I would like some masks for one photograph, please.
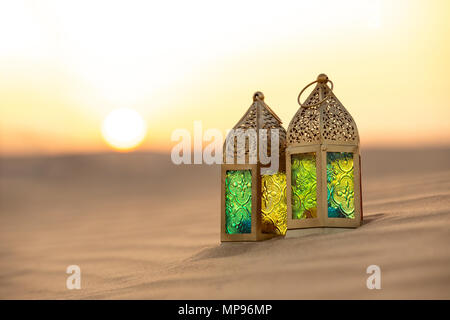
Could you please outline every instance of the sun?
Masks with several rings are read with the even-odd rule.
[[[126,151],[134,148],[141,144],[145,137],[147,132],[146,124],[144,120],[136,110],[125,108],[120,108],[112,111],[106,116],[102,123],[102,127],[101,129],[103,137],[108,144],[113,148],[120,151]]]

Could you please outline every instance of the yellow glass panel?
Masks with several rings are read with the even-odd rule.
[[[262,204],[261,208],[262,216],[262,231],[265,233],[273,233],[281,235],[285,235],[287,230],[287,213],[286,190],[286,177],[285,173],[280,172],[272,175],[262,175],[262,179],[261,183],[262,187],[262,196],[261,194]]]

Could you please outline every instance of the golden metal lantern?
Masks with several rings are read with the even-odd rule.
[[[285,235],[287,228],[286,215],[287,211],[286,200],[285,150],[286,132],[279,118],[264,101],[264,95],[260,92],[256,92],[253,96],[253,103],[238,123],[228,135],[224,145],[224,160],[221,166],[221,241],[257,241]],[[261,151],[273,158],[277,155],[279,165],[276,169],[271,171],[271,165],[266,160],[261,158]],[[278,132],[278,139],[273,144],[271,132]]]
[[[358,227],[362,220],[362,206],[361,193],[359,135],[355,121],[333,93],[333,84],[326,75],[320,74],[317,79],[302,90],[298,97],[298,101],[301,106],[291,121],[287,133],[286,165],[287,179],[287,213],[288,229],[293,229],[315,227]],[[301,95],[311,84],[317,84],[303,104],[300,100]]]

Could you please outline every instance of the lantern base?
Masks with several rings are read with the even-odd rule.
[[[268,233],[264,233],[258,232],[260,233],[248,234],[236,234],[230,235],[226,234],[222,234],[221,238],[221,242],[243,242],[262,241],[267,240],[278,237],[285,237],[282,235],[272,234]]]
[[[344,228],[338,227],[340,228],[328,227],[319,227],[315,228],[295,229],[289,229],[284,237],[289,238],[297,238],[306,236],[310,235],[323,234],[330,234],[348,231],[350,230],[354,230],[356,228]]]

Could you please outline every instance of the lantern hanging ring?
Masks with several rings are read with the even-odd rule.
[[[330,95],[326,95],[323,99],[316,103],[305,105],[307,104],[302,104],[300,99],[303,92],[309,87],[315,83],[318,83],[326,85],[328,81],[331,85],[330,89],[332,92],[333,88],[333,82],[330,80],[328,78],[325,74],[321,74],[316,78],[318,79],[310,83],[305,87],[302,89],[298,96],[298,99],[297,99],[300,106],[305,108],[312,107],[319,105],[325,101],[329,96]]]

